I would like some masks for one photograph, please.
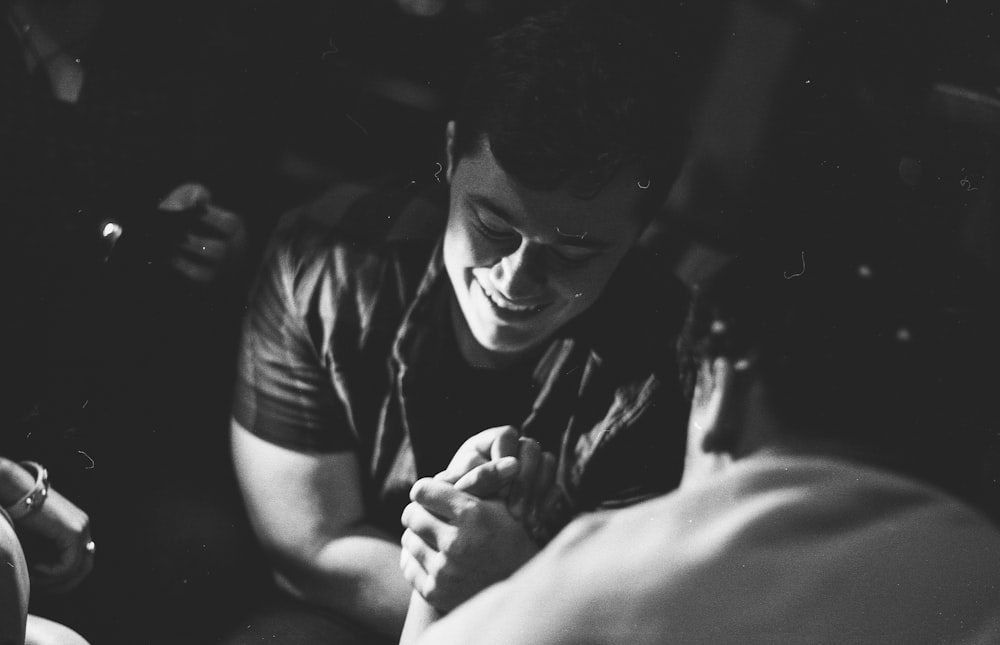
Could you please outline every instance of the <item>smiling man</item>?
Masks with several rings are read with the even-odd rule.
[[[485,367],[502,366],[516,361],[545,341],[597,301],[616,268],[632,246],[642,226],[642,194],[632,173],[623,172],[609,181],[594,197],[583,199],[566,186],[550,190],[531,189],[501,167],[485,139],[456,165],[454,123],[448,127],[449,173],[451,180],[450,215],[444,238],[443,259],[459,307],[452,307],[452,322],[462,354],[470,364]]]
[[[398,639],[410,598],[443,612],[519,568],[574,516],[584,511],[628,505],[675,487],[682,468],[687,407],[677,381],[671,332],[679,328],[685,297],[680,285],[646,271],[633,244],[677,175],[686,125],[676,70],[636,25],[610,13],[595,13],[579,7],[527,20],[489,42],[447,133],[447,182],[387,191],[341,186],[319,201],[289,215],[275,235],[246,319],[232,430],[235,466],[253,524],[273,563],[279,589],[272,609],[241,624],[245,639],[277,636],[309,642],[389,642]],[[493,473],[474,466],[504,454]],[[495,475],[475,483],[462,478],[468,471]]]

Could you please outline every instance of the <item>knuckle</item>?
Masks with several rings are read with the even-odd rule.
[[[473,486],[482,483],[484,479],[488,474],[488,468],[484,467],[475,467],[468,472],[466,476],[467,477],[466,484]]]
[[[400,518],[401,524],[405,527],[409,527],[412,519],[413,514],[415,511],[414,507],[416,502],[411,502],[404,507],[404,508]],[[404,532],[403,537],[406,538],[406,532]]]
[[[400,566],[401,571],[404,578],[411,586],[418,588],[423,584],[420,574],[420,570],[412,560],[405,557],[401,557]]]
[[[459,553],[461,549],[458,539],[453,535],[447,535],[445,536],[440,536],[438,540],[438,552],[447,558],[453,557]],[[438,567],[439,571],[444,566],[442,565]]]
[[[510,425],[502,426],[495,429],[495,434],[498,436],[504,435],[505,436],[518,436],[518,432],[516,428]]]
[[[422,499],[425,499],[427,495],[428,484],[431,479],[426,477],[417,480],[411,488],[410,495],[411,501],[418,502]]]
[[[473,455],[464,455],[458,459],[449,470],[450,473],[456,480],[472,470],[478,465],[478,459]]]
[[[419,555],[422,542],[421,538],[416,533],[409,529],[407,529],[402,536],[400,544],[402,549],[410,555],[416,557]]]
[[[448,558],[439,553],[438,555],[431,557],[427,563],[426,571],[429,578],[433,579],[435,587],[440,587],[442,582],[448,578],[450,569],[450,564]]]
[[[432,581],[434,591],[439,598],[443,598],[448,589],[452,587],[455,583],[457,576],[452,568],[447,561],[443,560],[434,568],[433,573],[429,573],[428,576]]]
[[[459,525],[470,524],[475,524],[481,519],[482,513],[480,505],[470,500],[469,502],[461,504],[455,513],[455,523]]]
[[[433,580],[428,579],[423,584],[420,592],[424,599],[433,606],[437,606],[441,602],[440,591]]]
[[[448,575],[452,564],[462,561],[467,555],[469,551],[469,541],[466,536],[461,533],[454,533],[445,538],[439,546],[438,550],[442,558],[440,565],[437,569],[439,575]]]

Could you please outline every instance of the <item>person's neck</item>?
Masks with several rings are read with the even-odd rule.
[[[773,410],[763,381],[745,373],[738,383],[734,378],[727,383],[723,400],[713,412],[711,406],[695,397],[688,429],[688,442],[682,486],[690,486],[727,470],[732,464],[754,456],[776,456],[819,457],[864,464],[894,470],[875,449],[854,441],[843,440],[801,423],[790,424],[784,417]]]

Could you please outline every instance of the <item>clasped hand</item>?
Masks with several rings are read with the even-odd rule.
[[[94,557],[87,547],[91,540],[90,526],[88,515],[54,489],[50,489],[47,500],[41,508],[18,521],[16,527],[29,560],[32,584],[53,593],[65,592],[77,586],[91,571]]]
[[[410,495],[412,502],[404,509],[401,566],[405,577],[429,604],[441,611],[448,611],[486,587],[509,576],[534,555],[539,548],[532,536],[543,508],[554,497],[555,457],[542,451],[537,441],[521,437],[513,427],[504,426],[484,431],[467,440],[455,455],[447,469],[433,478],[424,478],[415,482]]]
[[[92,568],[94,551],[91,539],[89,518],[87,514],[53,488],[49,488],[44,502],[37,505],[14,521],[14,527],[18,538],[28,560],[32,587],[40,587],[52,592],[62,592],[73,588],[85,578]],[[0,456],[0,492],[5,504],[10,504],[31,490],[35,482],[29,472],[15,462]]]
[[[244,261],[248,245],[248,232],[242,218],[234,213],[219,207],[211,201],[211,194],[205,186],[195,183],[188,183],[177,187],[159,203],[159,209],[166,211],[185,212],[195,209],[199,210],[197,230],[188,230],[184,240],[175,251],[169,265],[178,273],[195,283],[208,284],[219,280],[222,276],[236,272]]]

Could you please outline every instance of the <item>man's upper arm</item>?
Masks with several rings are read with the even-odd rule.
[[[260,539],[268,549],[291,559],[291,564],[308,562],[333,538],[362,519],[364,514],[360,485],[360,473],[357,458],[353,452],[316,453],[286,448],[255,436],[234,419],[232,425],[232,447],[235,469],[251,520]]]
[[[273,240],[255,286],[243,325],[232,421],[232,448],[237,477],[253,524],[264,546],[296,562],[307,561],[334,536],[363,516],[359,462],[354,452],[355,442],[344,409],[332,383],[332,367],[322,355],[325,339],[333,333],[336,311],[319,312],[314,305],[320,295],[334,299],[338,296],[321,249],[302,244],[309,234],[291,225]],[[322,321],[311,325],[310,316]]]

